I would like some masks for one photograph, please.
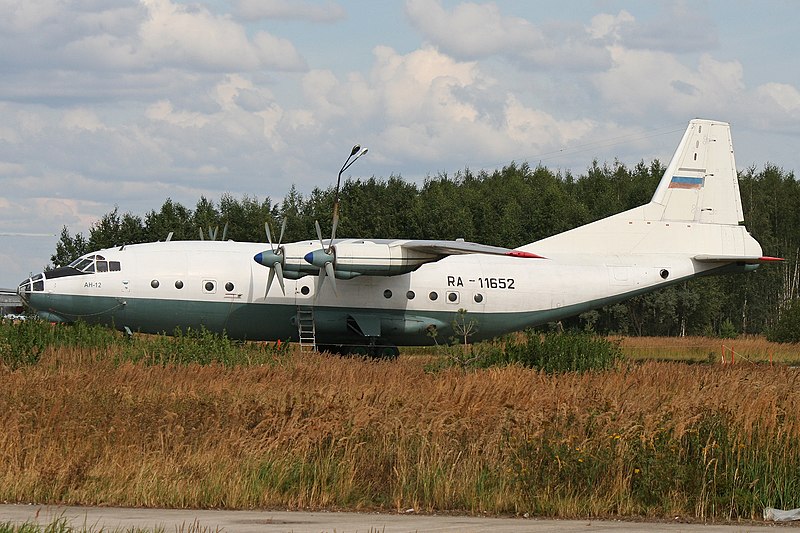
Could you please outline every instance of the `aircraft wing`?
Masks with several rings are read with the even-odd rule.
[[[472,254],[481,254],[536,258],[542,258],[535,254],[506,248],[480,244],[472,242],[464,241],[428,240],[411,240],[409,241],[400,242],[396,245],[403,248],[426,254],[442,256]]]
[[[747,256],[725,255],[707,255],[701,254],[693,257],[694,260],[699,262],[714,263],[729,263],[733,262],[749,264],[760,264],[785,260],[782,258],[766,256]]]

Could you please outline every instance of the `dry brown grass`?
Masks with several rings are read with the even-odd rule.
[[[620,338],[622,351],[626,357],[637,359],[648,359],[686,361],[698,361],[721,362],[724,350],[726,363],[731,361],[730,349],[735,351],[734,361],[743,362],[765,363],[771,360],[775,363],[786,364],[800,364],[800,344],[773,343],[760,336],[740,336],[734,339],[723,339],[708,337],[624,337]]]
[[[81,348],[47,352],[38,365],[0,372],[0,500],[51,503],[183,507],[406,508],[501,513],[529,512],[563,516],[623,514],[688,515],[703,517],[755,516],[762,506],[796,502],[798,456],[800,397],[796,372],[785,367],[711,366],[654,362],[615,371],[554,376],[512,366],[466,373],[454,369],[430,375],[416,357],[384,362],[298,354],[275,365],[251,367],[113,365]],[[750,486],[749,497],[735,495]]]

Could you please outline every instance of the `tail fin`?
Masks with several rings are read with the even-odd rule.
[[[707,260],[730,260],[734,258],[760,258],[761,246],[751,237],[742,224],[743,215],[729,125],[723,122],[697,119],[691,121],[650,202],[644,205],[524,246],[517,250],[544,256],[563,254],[593,254],[606,255],[629,254],[679,254]]]
[[[691,121],[650,203],[665,207],[659,220],[680,221],[689,221],[703,223],[736,225],[743,222],[743,216],[729,123],[696,119]]]

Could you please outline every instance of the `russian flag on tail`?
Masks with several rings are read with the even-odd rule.
[[[672,176],[669,186],[670,189],[699,189],[703,187],[704,181],[704,177],[694,177],[676,176]]]

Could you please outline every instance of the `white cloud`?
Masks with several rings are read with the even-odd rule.
[[[263,31],[256,31],[250,35],[244,26],[228,15],[218,15],[199,4],[186,4],[171,0],[141,0],[137,3],[125,2],[87,6],[79,0],[66,0],[62,2],[45,2],[33,12],[26,2],[15,3],[5,21],[0,23],[0,44],[7,53],[0,61],[29,67],[33,65],[52,65],[64,69],[85,69],[89,71],[153,70],[174,67],[186,70],[194,69],[225,72],[267,69],[283,71],[301,71],[307,68],[305,61],[290,41]]]
[[[717,47],[718,43],[715,20],[706,15],[704,11],[699,9],[696,2],[679,1],[675,1],[662,3],[659,12],[649,20],[636,22],[630,21],[619,26],[619,42],[630,48],[666,51],[672,53],[705,52]]]
[[[69,130],[84,130],[94,132],[100,131],[108,129],[102,122],[94,111],[84,108],[69,110],[65,112],[62,121],[63,126]]]
[[[0,161],[0,176],[23,175],[25,171],[25,167],[23,164]]]
[[[587,28],[587,32],[592,38],[608,40],[615,43],[621,39],[621,33],[625,27],[635,23],[635,19],[628,11],[622,10],[617,15],[613,15],[605,13],[601,13],[591,18],[591,22]]]
[[[599,43],[594,42],[589,31],[582,26],[575,24],[538,27],[524,18],[504,16],[495,3],[459,3],[450,11],[442,7],[440,0],[406,0],[406,12],[412,24],[432,43],[448,54],[460,59],[481,59],[497,55],[505,57],[530,67],[541,66],[562,69],[589,69],[602,68],[608,64],[608,54]]]
[[[666,112],[673,116],[706,116],[710,113],[723,112],[727,115],[732,107],[737,107],[744,89],[742,65],[736,61],[718,61],[704,53],[693,67],[685,65],[674,55],[658,51],[627,49],[617,46],[611,48],[614,66],[607,71],[595,74],[592,78],[604,104],[612,107],[614,112],[642,117],[655,113],[662,114]]]
[[[241,16],[247,19],[253,20],[266,18],[275,19],[298,19],[319,22],[332,22],[343,18],[347,15],[343,7],[334,2],[317,3],[297,0],[239,0],[234,3],[236,12]]]
[[[19,33],[39,27],[45,21],[53,18],[61,9],[59,0],[4,0],[1,4],[4,16],[0,18],[0,27],[5,31]]]
[[[541,32],[528,21],[521,18],[503,16],[496,4],[458,3],[451,12],[444,9],[438,0],[407,0],[406,11],[413,24],[427,37],[431,39],[449,53],[462,58],[473,58],[490,56],[500,52],[521,47],[538,48],[544,44],[544,38]]]
[[[305,63],[289,41],[271,35],[265,32],[257,32],[251,42],[246,33],[244,27],[225,16],[218,16],[205,9],[197,7],[192,8],[166,0],[142,0],[148,11],[148,17],[139,30],[144,57],[150,57],[167,63],[229,71],[252,70],[258,68],[273,68],[281,70],[305,70]]]
[[[593,130],[594,124],[587,120],[564,120],[544,111],[530,107],[503,88],[501,83],[484,72],[477,62],[457,60],[430,46],[403,55],[386,45],[374,48],[374,63],[367,79],[358,76],[336,77],[331,71],[313,71],[305,75],[303,81],[305,101],[313,111],[309,115],[294,109],[287,121],[293,124],[293,135],[298,135],[306,142],[314,138],[324,142],[342,132],[366,127],[373,132],[370,143],[378,147],[371,156],[386,164],[401,162],[407,166],[411,161],[441,162],[444,157],[461,167],[471,162],[506,161],[581,138]]]
[[[389,119],[402,121],[415,120],[471,120],[477,115],[476,110],[467,102],[454,96],[455,91],[468,87],[484,88],[493,83],[490,79],[482,78],[475,64],[471,62],[458,62],[432,48],[424,48],[402,56],[387,47],[377,47],[374,52],[376,59],[371,75],[372,80],[382,93],[384,109]]]
[[[164,100],[152,104],[147,110],[146,115],[150,120],[157,121],[163,121],[181,127],[185,127],[199,128],[205,126],[209,120],[198,112],[175,111],[171,102]]]
[[[530,108],[521,104],[515,96],[509,94],[505,108],[505,119],[507,126],[508,137],[516,142],[519,147],[532,146],[543,148],[555,146],[564,146],[583,138],[597,127],[596,123],[590,119],[570,120],[559,120],[551,114],[539,109]]]
[[[796,114],[800,112],[800,91],[793,86],[782,83],[768,83],[758,87],[756,91],[759,97],[771,99],[781,110],[789,113]]]

